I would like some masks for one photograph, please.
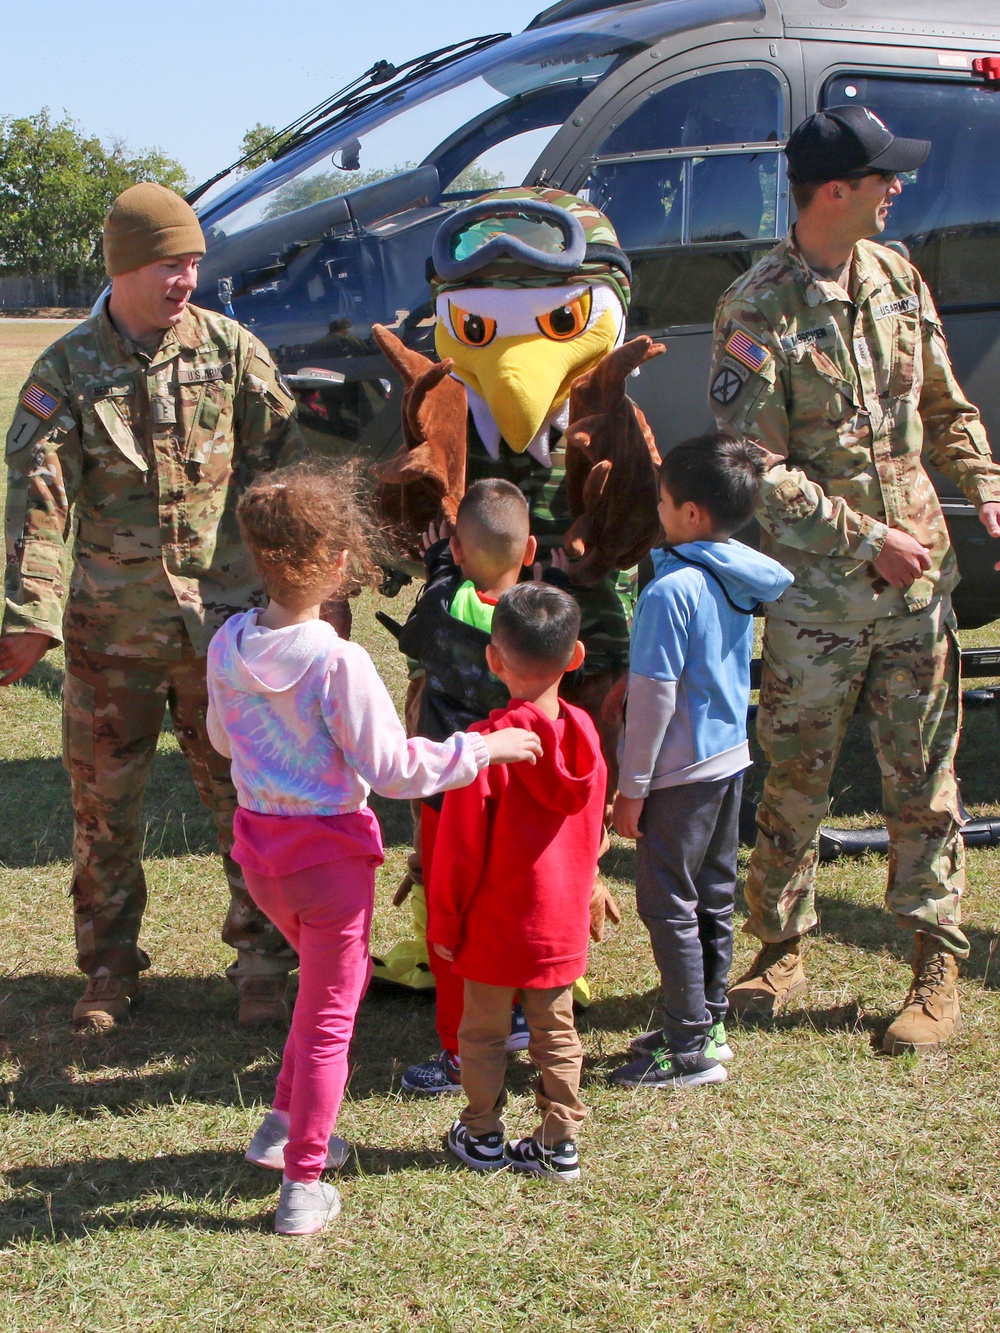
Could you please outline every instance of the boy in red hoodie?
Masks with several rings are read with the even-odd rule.
[[[583,663],[579,605],[565,592],[542,583],[522,583],[504,593],[496,605],[487,660],[491,670],[510,689],[511,704],[469,729],[486,733],[514,725],[534,730],[542,739],[543,755],[532,768],[485,770],[470,787],[446,795],[436,838],[428,904],[428,941],[464,980],[464,1008],[459,1037],[462,1088],[468,1104],[447,1135],[448,1148],[465,1164],[480,1171],[510,1167],[573,1181],[580,1175],[575,1138],[586,1110],[579,1099],[583,1052],[574,1026],[572,986],[586,968],[590,923],[589,906],[602,839],[606,771],[596,730],[588,715],[558,698],[562,676]],[[535,1100],[543,1119],[531,1138],[504,1144],[505,1048],[514,993],[519,992],[530,1035],[527,1052],[540,1071]]]

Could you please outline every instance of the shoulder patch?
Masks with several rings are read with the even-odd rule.
[[[58,409],[60,404],[58,399],[35,381],[29,381],[23,390],[19,404],[43,421],[48,421]]]
[[[751,370],[757,372],[770,360],[771,354],[767,348],[752,338],[741,329],[736,329],[729,338],[725,346],[725,352]]]
[[[710,394],[713,400],[724,406],[730,404],[738,395],[749,376],[748,369],[726,356],[711,383]]]
[[[44,424],[42,420],[32,413],[19,406],[7,433],[5,453],[8,457],[18,452],[32,443],[42,431]]]

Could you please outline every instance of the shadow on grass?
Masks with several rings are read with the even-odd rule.
[[[246,1163],[238,1151],[200,1151],[135,1159],[123,1156],[65,1161],[56,1166],[26,1166],[7,1171],[4,1180],[15,1196],[0,1207],[0,1249],[27,1240],[55,1243],[80,1238],[100,1230],[138,1230],[167,1227],[221,1233],[271,1231],[280,1175]],[[448,1151],[398,1150],[353,1143],[353,1156],[341,1172],[325,1174],[328,1181],[457,1166]],[[219,1217],[217,1210],[248,1202],[262,1205],[252,1217]],[[187,1209],[149,1200],[154,1195],[193,1200]],[[200,1200],[212,1212],[199,1212]]]

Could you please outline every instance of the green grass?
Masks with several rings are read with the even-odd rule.
[[[812,988],[778,1024],[734,1030],[735,1061],[727,1084],[690,1095],[612,1092],[603,1078],[653,1011],[655,973],[630,889],[635,851],[616,842],[608,865],[626,917],[612,939],[593,950],[590,976],[598,998],[581,1025],[587,1054],[581,1186],[562,1190],[505,1174],[484,1180],[452,1167],[440,1139],[457,1107],[399,1097],[400,1069],[434,1051],[433,1006],[425,997],[370,995],[360,1010],[351,1085],[338,1128],[357,1148],[343,1175],[344,1216],[324,1237],[292,1244],[271,1234],[275,1178],[242,1162],[242,1153],[274,1086],[278,1041],[234,1028],[234,993],[220,977],[228,952],[217,939],[226,894],[207,819],[197,802],[172,734],[164,733],[146,806],[150,907],[143,941],[153,957],[146,1007],[109,1040],[73,1037],[67,1017],[82,984],[72,968],[67,787],[58,758],[60,659],[51,655],[24,685],[0,692],[0,1116],[0,1330],[216,1330],[520,1331],[732,1330],[736,1333],[865,1333],[869,1330],[994,1330],[1000,1323],[998,1097],[1000,851],[971,854],[967,913],[974,952],[965,973],[965,1029],[941,1054],[926,1060],[882,1058],[878,1041],[905,988],[907,943],[881,909],[884,861],[837,862],[820,870],[822,922],[807,955]],[[974,713],[960,760],[967,798],[978,811],[1000,812],[996,713]],[[409,915],[388,905],[406,855],[407,810],[379,801],[389,854],[380,878],[375,947],[387,946],[406,933]],[[872,818],[878,786],[866,748],[854,735],[836,781],[842,819]],[[0,327],[1,414],[9,413],[21,376],[50,330]],[[356,636],[373,650],[398,698],[404,675],[366,600],[358,609]],[[512,1057],[509,1126],[516,1132],[532,1125],[529,1066]],[[752,955],[751,941],[738,938],[737,967]]]

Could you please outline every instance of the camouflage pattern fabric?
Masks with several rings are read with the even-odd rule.
[[[762,548],[792,570],[796,580],[777,604],[784,619],[803,620],[874,619],[920,609],[954,588],[959,574],[941,507],[922,461],[922,452],[976,504],[1000,500],[1000,467],[993,461],[977,410],[964,397],[952,371],[941,323],[926,285],[912,265],[887,247],[863,240],[857,244],[851,271],[851,298],[838,284],[816,276],[788,238],[726,291],[716,315],[709,404],[719,424],[751,437],[787,460],[767,474],[757,515],[762,531]],[[892,587],[873,568],[889,525],[910,533],[931,551],[932,568],[903,591]]]
[[[261,600],[262,593],[234,521],[236,500],[253,475],[294,457],[302,443],[291,413],[295,402],[281,383],[267,350],[235,322],[192,306],[152,354],[120,337],[103,309],[43,352],[24,388],[7,439],[8,489],[5,632],[38,631],[67,642],[67,669],[64,698],[65,761],[71,777],[75,829],[73,890],[80,967],[88,972],[103,964],[113,972],[140,970],[149,963],[136,941],[147,895],[141,863],[141,808],[148,772],[167,705],[202,800],[215,815],[231,899],[222,937],[239,951],[239,975],[286,972],[296,963],[290,947],[250,900],[239,867],[229,857],[236,799],[227,763],[207,742],[204,656],[212,635],[227,616]],[[72,574],[64,619],[66,549],[72,543]]]
[[[461,290],[471,285],[520,288],[564,285],[568,281],[590,285],[598,283],[610,286],[617,292],[624,308],[628,309],[631,293],[630,283],[623,270],[602,260],[582,263],[569,279],[565,274],[546,272],[514,260],[502,259],[461,280],[447,281],[435,276],[431,282],[432,302],[443,292]],[[587,245],[606,245],[620,248],[620,242],[609,218],[592,204],[559,188],[511,187],[487,193],[470,202],[477,204],[490,201],[507,202],[522,199],[550,204],[571,213],[582,225]]]
[[[120,337],[103,309],[56,342],[37,361],[22,394],[6,443],[9,474],[5,631],[35,630],[61,640],[65,553],[72,539],[70,512],[75,505],[76,532],[64,632],[96,652],[177,661],[188,639],[203,656],[214,631],[229,616],[261,595],[251,561],[240,543],[234,510],[241,491],[255,473],[289,460],[301,441],[291,414],[295,401],[282,384],[267,350],[233,320],[192,306],[152,356]]]
[[[528,453],[516,453],[501,439],[498,460],[491,459],[479,437],[470,413],[468,423],[467,486],[485,478],[502,478],[517,486],[525,496],[529,510],[530,531],[538,539],[539,559],[548,562],[555,547],[562,547],[562,538],[571,524],[566,488],[566,448],[553,438],[550,467],[545,466]],[[624,605],[617,591],[617,573],[590,587],[573,587],[573,595],[581,610],[581,639],[586,648],[586,659],[581,672],[584,677],[607,673],[619,674],[628,667],[629,625]]]
[[[79,968],[87,974],[104,965],[113,975],[142,971],[150,961],[137,942],[147,896],[141,857],[144,831],[142,817],[143,797],[167,706],[170,710],[176,735],[202,801],[213,815],[231,898],[221,938],[241,953],[256,955],[253,974],[271,971],[283,974],[296,964],[295,953],[249,897],[239,865],[232,860],[233,818],[238,803],[227,760],[213,749],[206,734],[207,695],[206,664],[189,645],[178,660],[162,661],[96,653],[73,644],[68,651],[64,691],[64,763],[70,776],[74,816],[74,872],[72,886]]]
[[[890,843],[886,904],[904,926],[934,935],[945,949],[964,959],[969,943],[961,928],[960,898],[965,885],[964,854],[954,761],[960,724],[961,696],[956,626],[948,598],[939,598],[928,609],[907,615],[825,625],[767,617],[757,734],[770,766],[757,816],[759,830],[744,891],[750,915],[744,930],[768,943],[803,934],[816,924],[815,885],[819,827],[829,809],[829,786],[846,728],[857,705],[867,716],[883,779],[883,805]]]

